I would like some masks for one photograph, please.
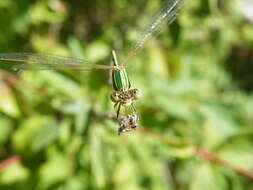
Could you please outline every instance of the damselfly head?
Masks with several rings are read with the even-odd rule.
[[[111,98],[112,102],[116,103],[120,103],[121,105],[128,106],[132,105],[132,100],[134,99],[132,94],[130,90],[126,89],[120,89],[119,91],[115,91],[111,94]]]
[[[116,103],[120,101],[120,99],[119,94],[120,96],[119,92],[115,91],[111,94],[111,98],[112,102]]]

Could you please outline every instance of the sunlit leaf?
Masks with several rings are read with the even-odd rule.
[[[11,184],[24,181],[25,180],[30,176],[30,173],[28,169],[23,166],[18,162],[14,163],[13,163],[6,168],[5,167],[4,171],[1,171],[0,175],[0,179],[1,183],[6,184]]]
[[[20,111],[16,100],[12,90],[6,84],[1,81],[0,84],[1,97],[0,100],[0,111],[1,111],[6,114],[11,116],[12,117],[19,117],[20,115]]]

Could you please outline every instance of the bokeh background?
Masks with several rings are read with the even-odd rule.
[[[17,73],[9,69],[14,63],[0,62],[0,190],[74,190],[93,189],[142,190],[146,189],[159,190],[247,190],[253,189],[253,74],[253,2],[249,0],[185,0],[176,21],[171,25],[164,26],[160,34],[148,42],[142,52],[129,63],[128,70],[133,87],[139,88],[142,92],[142,97],[136,105],[140,118],[138,130],[121,136],[117,135],[117,123],[110,117],[113,107],[109,97],[112,89],[108,81],[108,72],[102,71],[81,72],[77,71],[29,71]],[[91,63],[102,64],[109,64],[110,50],[115,48],[122,60],[138,37],[138,35],[165,1],[159,0],[0,0],[0,52],[31,52],[48,53],[82,58]]]

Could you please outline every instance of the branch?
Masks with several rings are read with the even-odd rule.
[[[196,151],[196,153],[204,159],[215,164],[229,168],[246,177],[253,180],[253,172],[243,169],[232,164],[220,158],[213,154],[214,153],[209,152],[203,148],[197,148]]]
[[[223,167],[229,168],[242,175],[252,180],[253,180],[253,172],[249,171],[234,165],[218,157],[212,153],[206,150],[205,148],[199,147],[200,148],[196,148],[195,151],[197,155],[202,157],[205,160]],[[168,142],[168,141],[173,144],[179,144],[181,143],[177,143],[181,140],[174,138],[165,138],[168,136],[165,136],[159,133],[155,133],[155,132],[146,128],[142,128],[141,131],[143,133],[153,134],[154,135],[159,136],[159,140],[160,139],[163,141]],[[185,144],[189,143],[190,142],[186,141]]]
[[[21,159],[19,156],[15,155],[13,156],[12,156],[0,162],[0,171],[2,171],[7,167],[12,164],[16,162],[19,162]]]

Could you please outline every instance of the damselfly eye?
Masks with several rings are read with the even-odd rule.
[[[141,94],[139,90],[137,89],[132,89],[131,93],[134,100],[135,99],[136,100],[140,98]]]
[[[111,95],[111,100],[114,102],[118,102],[120,100],[119,93],[117,92],[113,92]]]

